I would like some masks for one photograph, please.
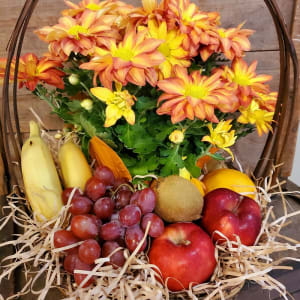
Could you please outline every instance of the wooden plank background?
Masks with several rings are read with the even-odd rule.
[[[263,0],[197,0],[196,2],[203,11],[220,11],[222,27],[234,27],[246,20],[245,28],[255,29],[256,33],[251,37],[252,48],[245,58],[249,63],[255,59],[259,61],[257,73],[261,74],[264,73],[273,75],[273,79],[270,85],[273,90],[277,90],[279,81],[279,49],[274,25],[271,17],[265,5]],[[23,53],[29,52],[33,52],[39,55],[43,54],[47,49],[46,43],[40,41],[34,33],[34,30],[46,25],[54,25],[57,21],[61,10],[65,8],[64,0],[51,0],[53,1],[40,0],[33,15],[29,24],[23,47]],[[29,109],[31,107],[39,114],[46,125],[48,129],[55,130],[61,128],[62,124],[55,115],[50,115],[50,109],[47,104],[39,100],[24,89],[20,90],[18,99],[21,128],[23,132],[28,132],[28,121],[33,118],[32,114]],[[25,0],[0,0],[0,18],[1,22],[0,41],[0,57],[5,56],[6,52],[5,48],[14,25]],[[253,169],[259,156],[265,141],[265,137],[259,138],[257,133],[253,133],[239,142],[234,149],[238,159],[243,163],[245,169]],[[296,4],[296,0],[277,0],[283,14],[289,30],[292,31],[294,11]],[[141,1],[137,0],[129,0],[128,2],[136,5],[140,5]]]

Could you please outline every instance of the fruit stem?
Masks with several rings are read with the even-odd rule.
[[[239,200],[236,204],[232,211],[235,216],[236,214],[238,209],[240,205],[240,204],[242,201],[244,197],[242,195],[241,197],[240,195]]]
[[[188,240],[183,240],[182,244],[186,246],[190,245],[192,243]]]
[[[40,136],[40,129],[38,123],[35,123],[37,122],[31,120],[29,124],[30,130],[30,137]]]
[[[120,184],[114,192],[113,190],[112,197],[114,197],[121,188],[124,187],[124,186],[129,188],[132,193],[136,192],[135,191],[133,187],[128,184],[124,183],[122,184]]]

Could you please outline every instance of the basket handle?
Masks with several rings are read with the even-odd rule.
[[[287,143],[292,126],[297,123],[298,116],[294,113],[296,108],[296,101],[298,93],[298,86],[299,68],[296,51],[283,17],[275,0],[264,0],[271,14],[275,25],[279,43],[280,55],[280,80],[278,97],[274,117],[274,121],[272,125],[273,133],[269,132],[266,143],[254,172],[256,177],[264,177],[270,174],[274,166],[281,165],[284,152],[287,148]],[[290,95],[290,60],[292,61],[293,71],[293,89]],[[279,174],[279,168],[275,168],[275,179]]]

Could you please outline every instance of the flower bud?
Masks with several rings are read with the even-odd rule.
[[[79,84],[80,80],[78,75],[76,74],[71,74],[68,78],[70,84],[75,85]]]
[[[182,143],[184,139],[184,135],[183,131],[179,130],[174,130],[169,136],[169,140],[174,143],[177,144],[178,144]]]
[[[83,100],[82,100],[80,104],[81,106],[82,107],[87,110],[89,111],[92,110],[93,106],[93,101],[90,99],[85,99]]]
[[[62,134],[60,133],[56,133],[54,137],[56,139],[61,139],[62,138]]]

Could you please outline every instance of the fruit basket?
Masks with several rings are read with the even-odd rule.
[[[221,149],[233,156],[229,148],[235,141],[238,128],[236,123],[224,118],[221,113],[241,113],[240,123],[250,123],[246,109],[232,109],[237,100],[228,93],[234,84],[227,82],[232,70],[246,68],[255,75],[255,63],[248,67],[239,56],[230,68],[219,69],[216,63],[223,64],[223,60],[215,57],[210,61],[211,54],[220,51],[230,60],[248,50],[248,36],[252,32],[238,27],[235,32],[240,39],[232,48],[226,46],[226,31],[217,33],[224,39],[222,46],[211,43],[204,47],[208,31],[195,32],[184,23],[179,26],[181,16],[176,15],[176,10],[199,11],[187,1],[164,1],[159,5],[153,1],[143,1],[143,8],[132,13],[126,4],[116,1],[82,1],[80,5],[71,4],[65,20],[73,21],[67,33],[76,41],[89,34],[86,24],[96,24],[99,31],[104,33],[97,43],[104,43],[94,60],[88,61],[89,52],[80,52],[86,46],[80,46],[79,56],[69,53],[73,63],[83,62],[81,69],[95,72],[93,82],[96,87],[88,88],[82,78],[89,75],[69,66],[70,75],[63,81],[62,61],[47,57],[40,61],[32,55],[21,56],[23,40],[37,1],[27,0],[10,39],[5,71],[3,66],[3,96],[1,122],[1,147],[4,151],[3,159],[12,189],[4,209],[6,215],[3,219],[0,228],[13,221],[18,228],[16,237],[0,246],[12,245],[17,249],[14,254],[6,258],[0,280],[9,277],[18,266],[23,266],[26,280],[24,285],[11,299],[30,292],[43,300],[53,287],[58,289],[65,299],[161,299],[178,298],[229,299],[239,292],[246,280],[256,281],[265,289],[275,289],[286,298],[285,287],[268,274],[274,269],[290,269],[280,264],[282,260],[273,260],[270,254],[287,250],[297,251],[300,245],[287,238],[290,243],[279,241],[280,232],[287,219],[300,213],[287,213],[282,184],[278,178],[284,150],[294,116],[295,101],[297,94],[298,65],[294,47],[275,1],[265,0],[275,25],[280,48],[280,83],[277,103],[271,91],[260,86],[262,95],[268,94],[270,103],[260,110],[273,116],[273,121],[255,122],[259,132],[271,130],[254,172],[255,183],[241,171],[223,168],[205,174],[202,185],[197,167],[204,170],[209,158],[221,159],[217,150]],[[24,141],[20,130],[17,97],[18,81],[50,104],[55,112],[69,125],[53,137],[43,130],[41,139],[38,124],[30,122],[30,137]],[[153,61],[162,63],[160,54],[154,52],[162,45],[157,36],[163,32],[167,37],[167,28],[179,27],[187,35],[173,43],[182,45],[181,54],[201,50],[200,64],[195,57],[188,74],[182,65],[175,64],[171,79],[166,75],[168,68],[156,69],[161,94],[152,89],[150,94],[144,95],[142,78],[153,86]],[[197,118],[206,120],[195,128],[194,115],[186,108],[184,117],[192,121],[181,128],[172,126],[181,121],[180,106],[174,109],[178,114],[173,114],[165,104],[174,98],[171,90],[184,80],[197,82],[186,93],[204,93],[196,88],[205,82],[212,90],[218,89],[210,100],[215,106],[207,104],[205,117],[198,112]],[[129,131],[135,120],[131,108],[137,100],[137,111],[150,115],[154,104],[146,102],[152,97],[159,98],[159,115],[171,115],[172,122],[163,119],[169,126],[163,136],[169,144],[155,147],[161,156],[158,164],[148,154],[155,140],[146,135],[152,125],[159,134],[161,124],[155,116],[150,126],[141,118],[135,132]],[[234,215],[243,202],[252,225],[242,233],[230,232],[215,226],[212,221],[220,199],[232,199]],[[90,103],[96,97],[106,104],[106,119],[99,114],[103,127],[110,127],[123,117],[129,124],[119,126],[107,139],[108,131],[95,137],[90,132],[98,129],[84,123],[68,122],[80,107],[88,113],[98,105],[103,110],[102,102]],[[55,107],[52,97],[57,101],[66,101],[61,94],[54,94],[27,77],[21,78],[32,61],[40,67],[39,80],[57,87],[59,93],[67,89],[76,91],[68,103],[70,111],[66,115]],[[60,167],[60,173],[66,189],[44,208],[32,200],[39,192],[30,189],[28,182],[44,181],[48,191],[56,188],[60,191],[56,165]],[[186,280],[176,277],[181,267],[175,263],[189,254],[165,245],[166,239],[191,251],[199,252],[199,257],[188,263],[192,271],[184,274]],[[106,37],[112,38],[115,28],[107,31],[107,22],[111,21],[110,11],[118,10],[122,20],[114,19],[124,40],[117,45]],[[123,62],[112,60],[103,72],[92,64],[100,57],[105,57],[113,47]],[[43,153],[50,180],[46,181],[43,173],[32,173],[31,166],[39,154]],[[139,76],[127,71],[115,71],[129,66],[123,63],[136,55],[129,48],[136,49],[133,40],[145,53],[132,64]],[[49,26],[37,32],[43,40],[55,38],[49,49],[54,53],[62,33],[56,35]],[[270,204],[277,188],[282,197],[283,215],[275,217]],[[194,154],[188,144],[202,127],[207,127],[200,144],[194,143],[200,152]],[[130,151],[121,152],[124,145],[139,151],[148,158],[138,165]],[[114,101],[125,100],[127,110],[120,115],[112,113]],[[126,12],[130,12],[132,20],[139,19],[134,31],[122,23],[126,18]],[[98,25],[90,11],[104,9]],[[91,154],[94,176],[82,153]],[[212,13],[205,16],[217,27],[217,14]],[[90,134],[89,147],[81,134],[82,128]],[[201,48],[193,48],[200,34]],[[85,91],[76,90],[79,78]],[[181,207],[182,198],[194,200]],[[77,15],[87,23],[76,25]],[[80,170],[80,183],[73,183],[78,178],[76,169]],[[182,154],[178,156],[178,150],[185,141]],[[261,83],[265,83],[267,76],[260,75]],[[193,263],[198,266],[201,274],[192,268]],[[181,209],[180,214],[175,208],[175,201]],[[42,284],[37,291],[36,283],[41,280]],[[221,111],[215,116],[212,107]],[[68,24],[61,21],[59,29]],[[60,47],[67,49],[68,45],[62,43]],[[250,128],[244,127],[241,136]],[[59,57],[67,54],[57,51]],[[51,154],[57,162],[51,163]],[[196,236],[193,241],[188,232]],[[114,62],[114,72],[109,67]],[[221,183],[225,177],[228,185]],[[173,202],[163,202],[171,197]],[[227,227],[234,226],[227,220]],[[75,144],[81,144],[83,152]],[[210,146],[203,149],[206,141]],[[51,66],[42,66],[50,61]],[[33,145],[39,148],[32,152]],[[171,19],[178,18],[178,24]],[[161,46],[161,53],[167,50]],[[148,26],[149,32],[142,31]]]

